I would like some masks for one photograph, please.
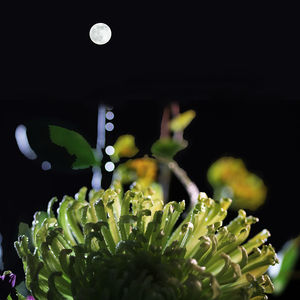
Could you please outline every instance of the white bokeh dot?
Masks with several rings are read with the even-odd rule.
[[[105,170],[109,172],[112,172],[115,168],[115,167],[114,163],[110,161],[109,163],[108,161],[105,165]]]
[[[108,145],[105,149],[106,154],[109,155],[113,155],[115,151],[114,147],[109,145],[109,147]]]
[[[108,111],[106,114],[106,119],[111,120],[114,118],[114,113],[112,111]]]
[[[107,123],[106,123],[105,128],[107,131],[111,131],[115,128],[114,127],[113,123],[109,122]]]
[[[43,161],[41,165],[42,170],[46,171],[51,169],[51,163],[48,161]]]

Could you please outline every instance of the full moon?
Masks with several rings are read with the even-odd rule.
[[[100,45],[106,44],[111,38],[112,33],[110,27],[104,23],[95,23],[91,28],[89,34],[90,38],[95,44]]]

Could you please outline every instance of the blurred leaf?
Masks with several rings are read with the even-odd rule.
[[[113,147],[114,147],[114,152],[111,156],[111,158],[114,162],[118,162],[121,157],[132,157],[137,154],[139,150],[135,145],[135,140],[134,136],[127,134],[119,136],[116,142]]]
[[[195,118],[196,114],[194,110],[189,110],[185,112],[180,114],[170,121],[170,129],[175,132],[184,130],[191,122],[194,118]]]
[[[76,159],[72,166],[73,169],[82,169],[87,168],[91,166],[96,166],[100,163],[96,159],[93,150],[86,140],[78,133],[74,131],[58,126],[53,125],[49,125],[50,134],[50,138],[53,143],[59,146],[63,147],[67,150],[70,155],[75,155]]]
[[[151,150],[154,156],[159,157],[171,159],[176,155],[176,153],[183,149],[187,147],[187,142],[185,141],[179,142],[174,140],[170,138],[163,138],[158,140],[152,145]]]
[[[49,124],[51,124],[52,120],[35,120],[27,124],[27,134],[29,142],[32,148],[37,155],[39,159],[32,161],[40,166],[41,162],[46,161],[50,162],[53,170],[58,170],[64,172],[68,172],[72,171],[72,165],[76,159],[75,155],[70,155],[66,149],[66,148],[54,144],[50,138],[49,129]]]
[[[296,265],[298,257],[299,257],[299,244],[298,239],[294,239],[289,241],[284,245],[282,249],[278,254],[279,260],[280,260],[279,271],[275,276],[271,276],[273,272],[269,271],[269,273],[273,281],[274,286],[276,295],[277,294],[281,294],[283,292],[287,285],[291,277],[293,271]],[[273,268],[275,267],[270,267]]]

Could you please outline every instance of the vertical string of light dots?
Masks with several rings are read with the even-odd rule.
[[[110,131],[114,130],[114,125],[112,122],[112,121],[114,118],[114,113],[112,112],[112,108],[107,108],[106,117],[106,118],[109,122],[106,123],[105,127],[106,131],[112,132]],[[105,165],[105,170],[109,172],[110,172],[114,171],[115,167],[114,163],[112,161],[108,161]],[[113,155],[115,151],[114,147],[112,145],[108,145],[105,149],[105,153],[109,156]]]
[[[98,157],[100,161],[103,161],[103,151],[104,147],[105,149],[105,153],[110,156],[114,153],[114,147],[110,145],[105,147],[106,137],[106,131],[111,132],[114,128],[114,124],[110,121],[112,121],[114,117],[114,113],[112,112],[112,108],[108,107],[101,103],[98,108],[97,138],[96,151]],[[102,179],[102,172],[100,166],[95,166],[97,167],[93,167],[93,171],[92,186],[93,189],[97,190],[101,189]],[[111,172],[114,170],[115,166],[112,161],[107,161],[104,166],[106,171]],[[108,122],[105,121],[108,120]]]

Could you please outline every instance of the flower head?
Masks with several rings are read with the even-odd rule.
[[[277,260],[276,255],[271,245],[263,245],[269,235],[268,231],[264,230],[246,242],[251,226],[259,220],[240,210],[236,218],[224,227],[223,224],[231,199],[222,199],[217,202],[202,193],[193,209],[181,220],[181,215],[185,207],[185,202],[170,202],[164,205],[161,196],[150,188],[143,188],[137,184],[124,194],[119,184],[115,182],[111,189],[97,191],[91,190],[86,201],[87,188],[82,188],[74,198],[67,196],[60,202],[57,217],[51,208],[57,199],[53,198],[49,203],[47,212],[37,212],[34,217],[32,235],[35,251],[31,253],[28,246],[28,237],[20,236],[15,244],[17,251],[23,262],[26,275],[26,285],[36,299],[169,299],[218,299],[222,300],[263,299],[265,293],[272,293],[272,283],[265,273],[269,266],[275,264]]]

